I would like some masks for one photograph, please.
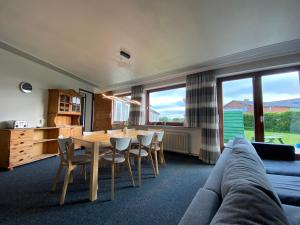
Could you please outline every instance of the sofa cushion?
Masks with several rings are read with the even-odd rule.
[[[288,205],[283,204],[282,206],[288,220],[291,225],[299,225],[300,223],[300,207],[299,207]]]
[[[274,225],[289,224],[285,215],[281,207],[274,201],[273,201],[265,191],[256,186],[243,183],[236,185],[232,187],[225,197],[219,209],[216,214],[213,218],[211,224],[212,225],[236,224],[251,225],[263,224],[266,225]]]
[[[294,146],[288,145],[279,144],[275,144],[259,142],[253,142],[252,144],[256,150],[258,154],[262,159],[279,160],[285,160],[294,161],[296,156],[295,155],[295,150]]]
[[[225,168],[224,173],[222,180],[221,190],[223,199],[229,193],[231,188],[237,185],[245,185],[254,186],[264,190],[270,197],[280,205],[280,201],[277,196],[267,178],[263,164],[253,148],[249,142],[245,144],[237,144],[233,146],[232,152]]]
[[[263,160],[264,165],[266,169],[267,173],[272,174],[282,175],[293,176],[299,176],[300,178],[300,161],[285,161],[267,160]]]
[[[288,176],[278,175],[268,174],[267,176],[271,182],[274,189],[278,195],[282,203],[291,205],[300,206],[300,177],[292,176]]]
[[[208,190],[200,188],[179,223],[179,225],[200,225],[198,224],[204,225],[208,225],[220,206],[220,201],[218,196],[215,192]]]
[[[231,148],[227,147],[223,150],[223,151],[216,164],[212,170],[203,188],[213,191],[219,195],[220,197],[221,195],[221,184],[224,170],[228,160],[231,154]]]

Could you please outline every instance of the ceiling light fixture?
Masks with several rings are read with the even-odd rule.
[[[141,102],[134,100],[126,99],[128,98],[119,97],[112,95],[105,95],[103,92],[102,97],[106,99],[107,99],[120,101],[125,102],[136,105],[141,105]]]

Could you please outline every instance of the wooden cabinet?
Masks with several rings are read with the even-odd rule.
[[[49,89],[48,108],[48,115],[47,122],[49,126],[59,127],[59,135],[62,135],[64,138],[80,136],[82,135],[82,126],[80,126],[81,106],[81,99],[80,94],[72,90]],[[74,147],[78,148],[81,146],[76,146]]]
[[[94,97],[94,120],[93,129],[94,131],[101,130],[107,130],[112,129],[112,100],[103,98],[102,94],[95,94]],[[109,93],[105,93],[108,95],[112,94],[110,91]]]
[[[44,128],[39,128],[17,129],[4,129],[0,130],[0,167],[8,169],[35,161],[53,156],[58,154],[58,149],[57,138],[59,134],[59,129],[55,127],[46,127]]]
[[[50,89],[49,92],[48,109],[48,113],[60,114],[69,115],[81,115],[81,98],[79,94],[73,90]]]
[[[82,126],[70,126],[66,127],[60,127],[59,130],[59,134],[62,135],[62,136],[67,138],[68,137],[74,137],[81,136],[82,134]]]
[[[81,107],[81,98],[79,94],[73,90],[68,90],[50,89],[49,91],[48,106],[48,118],[47,120],[48,126],[55,126],[76,125],[80,125]]]

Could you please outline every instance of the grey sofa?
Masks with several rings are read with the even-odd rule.
[[[282,204],[273,188],[267,175],[262,161],[251,144],[245,140],[239,138],[228,144],[224,150],[203,187],[199,189],[191,203],[180,221],[178,225],[186,225],[227,224],[283,224],[300,225],[300,208],[295,206],[287,205]]]
[[[263,160],[264,166],[268,175],[267,175],[274,189],[278,195],[282,203],[290,205],[300,206],[300,161],[295,161],[296,157],[295,150],[294,146],[290,145],[272,144],[268,143],[254,142],[252,144],[260,158]]]

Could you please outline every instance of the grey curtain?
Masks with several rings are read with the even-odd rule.
[[[216,79],[212,71],[203,72],[187,76],[186,87],[186,123],[188,127],[197,128],[201,128],[201,145],[199,154],[199,158],[204,162],[210,164],[215,164],[220,155],[219,132],[216,89]]]
[[[129,125],[143,125],[144,123],[144,106],[143,108],[145,95],[144,92],[144,87],[140,85],[141,86],[135,86],[131,88],[131,99],[142,103],[142,105],[131,104],[130,106],[129,121]]]

